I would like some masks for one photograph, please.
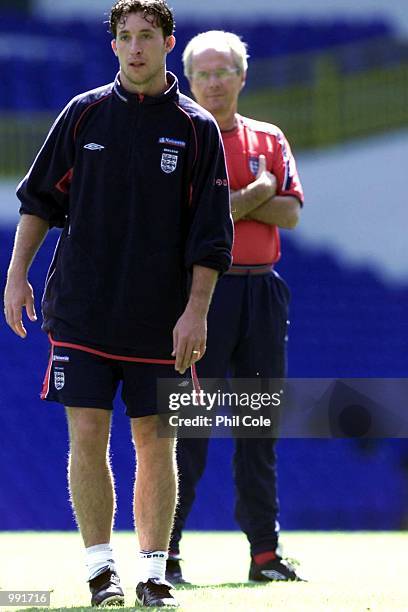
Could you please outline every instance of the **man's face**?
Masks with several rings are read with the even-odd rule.
[[[192,55],[192,73],[190,83],[191,90],[197,102],[216,117],[222,117],[236,112],[239,94],[245,82],[245,75],[239,72],[230,51],[226,51],[211,49],[206,49],[198,53]]]
[[[175,43],[174,35],[164,38],[162,29],[144,18],[141,12],[128,14],[117,25],[116,39],[112,41],[112,49],[119,60],[122,85],[130,91],[156,95],[162,90],[163,78],[166,56],[174,47]]]

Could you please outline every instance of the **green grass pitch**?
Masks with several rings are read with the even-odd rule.
[[[303,572],[310,580],[306,583],[269,583],[265,585],[255,585],[247,582],[248,562],[248,547],[244,536],[238,532],[187,532],[183,538],[184,574],[195,586],[177,589],[177,597],[183,611],[221,612],[228,611],[256,612],[270,609],[279,612],[330,611],[347,612],[384,611],[408,612],[408,585],[407,574],[408,534],[403,532],[352,533],[318,532],[286,532],[281,537],[285,554],[300,561]],[[81,542],[77,533],[47,532],[1,532],[0,537],[0,590],[51,590],[51,607],[46,610],[90,610]],[[136,581],[136,564],[137,548],[135,535],[128,532],[114,533],[113,543],[126,599],[126,610],[134,609],[134,592]],[[1,607],[1,612],[34,609],[18,607]]]

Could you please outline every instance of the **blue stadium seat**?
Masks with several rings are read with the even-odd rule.
[[[308,251],[305,267],[305,254],[285,235],[283,247],[285,256],[278,267],[292,290],[291,321],[289,337],[289,377],[405,377],[408,360],[408,324],[406,310],[408,287],[391,287],[365,268],[351,268],[340,264],[330,252]],[[61,407],[39,401],[38,396],[47,362],[47,339],[36,324],[29,324],[30,335],[23,343],[4,325],[0,325],[0,347],[3,358],[0,363],[0,379],[3,383],[0,398],[0,429],[3,435],[0,450],[0,488],[8,494],[0,497],[0,529],[73,529],[74,525],[67,499],[65,472],[67,437],[64,414]],[[280,490],[282,511],[281,522],[284,529],[394,529],[401,525],[408,507],[407,471],[408,443],[402,439],[397,445],[383,442],[374,445],[358,443],[352,440],[281,440],[279,444]],[[211,446],[208,469],[200,485],[197,502],[188,523],[189,528],[235,529],[232,507],[233,489],[230,472],[231,440],[213,440]],[[129,424],[118,401],[112,440],[119,499],[118,528],[131,529],[131,487],[133,475],[133,458],[129,438]],[[57,235],[54,230],[40,251],[30,274],[36,293],[38,311],[42,284]],[[4,279],[13,240],[13,230],[0,228],[0,274]]]
[[[27,67],[18,46],[10,63],[17,66],[9,86],[14,90],[8,95],[0,94],[0,109],[33,110],[59,110],[67,101],[74,94],[111,81],[117,63],[110,49],[107,27],[102,18],[99,26],[87,21],[54,22],[51,15],[45,15],[43,20],[19,17],[16,31],[17,20],[9,13],[0,20],[0,33],[11,34],[18,43],[19,36],[37,36],[47,48],[46,57],[36,57],[34,53]],[[251,59],[260,59],[284,56],[325,49],[380,37],[391,38],[392,31],[384,21],[364,21],[357,23],[339,20],[319,25],[309,20],[301,19],[294,22],[267,22],[247,24],[232,21],[223,23],[222,28],[237,32],[248,42]],[[198,32],[221,26],[210,23],[178,24],[177,33],[178,45],[169,58],[169,67],[181,77],[182,90],[188,91],[187,83],[182,76],[181,53],[188,40]],[[285,86],[292,78],[285,73],[285,67],[282,63],[281,69],[276,68],[273,80],[279,86]],[[346,53],[343,61],[346,67],[363,65],[367,58]],[[396,46],[390,45],[383,52],[383,58],[378,61],[395,62]],[[25,82],[18,82],[23,74]],[[25,96],[21,90],[26,86]],[[53,84],[50,88],[50,77]]]

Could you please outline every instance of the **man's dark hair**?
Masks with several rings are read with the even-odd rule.
[[[110,13],[109,21],[110,31],[115,39],[117,35],[117,25],[126,20],[127,16],[131,13],[142,12],[144,19],[153,25],[162,29],[164,37],[172,35],[175,28],[175,24],[172,11],[165,0],[117,0],[113,6]]]

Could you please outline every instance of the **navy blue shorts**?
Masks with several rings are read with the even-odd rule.
[[[99,408],[109,410],[113,410],[113,401],[120,383],[122,383],[121,396],[126,408],[126,414],[132,418],[142,417],[156,414],[160,411],[157,402],[157,380],[161,378],[187,378],[176,372],[173,364],[164,364],[132,362],[113,359],[100,356],[76,349],[55,346],[50,349],[49,362],[41,394],[41,398],[48,401],[57,402],[69,407]]]

